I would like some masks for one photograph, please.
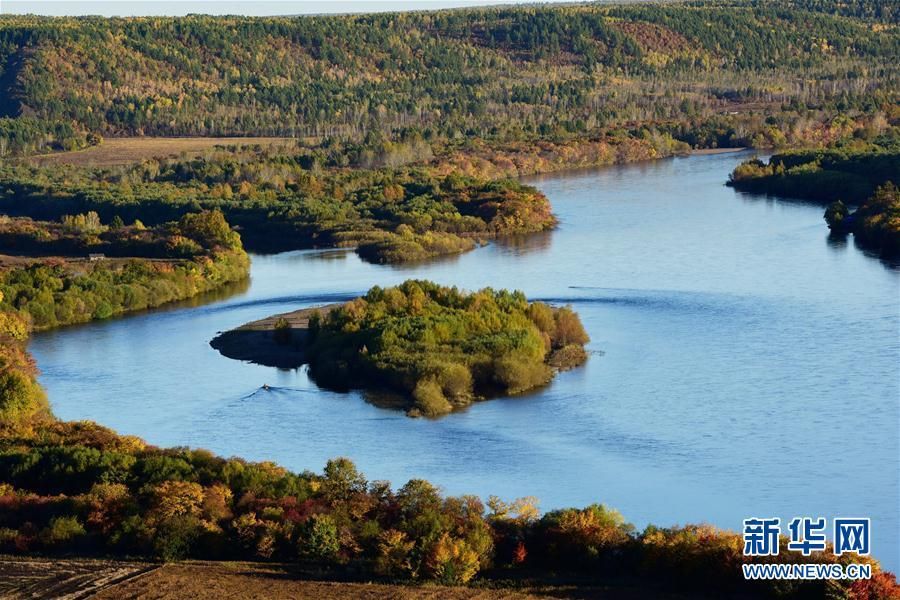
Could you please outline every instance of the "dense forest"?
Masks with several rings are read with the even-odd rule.
[[[741,190],[816,201],[829,205],[824,216],[829,226],[835,234],[853,233],[860,244],[886,258],[900,257],[900,196],[893,181],[900,181],[900,138],[895,136],[878,139],[871,143],[856,143],[832,146],[824,149],[791,151],[773,155],[767,163],[754,159],[741,164],[731,174],[729,185]],[[849,206],[859,206],[856,211],[851,213]]]
[[[0,155],[78,148],[97,143],[106,135],[272,135],[360,140],[372,132],[393,139],[416,132],[428,141],[478,138],[495,141],[563,139],[609,131],[639,123],[655,123],[694,138],[699,125],[712,121],[700,143],[710,145],[816,143],[831,135],[830,121],[839,114],[896,119],[897,64],[900,42],[891,0],[863,0],[855,3],[803,2],[705,2],[668,5],[533,7],[338,16],[259,18],[193,16],[184,18],[50,18],[2,15],[0,23]]]
[[[333,387],[389,388],[410,399],[402,403],[411,415],[439,416],[464,407],[485,396],[520,393],[549,382],[555,371],[572,368],[584,362],[587,356],[583,347],[589,340],[577,314],[567,307],[555,308],[539,302],[529,303],[521,292],[496,291],[489,289],[468,293],[427,282],[410,280],[397,287],[372,289],[365,295],[320,315],[315,313],[309,323],[309,346],[310,372],[317,382]]]

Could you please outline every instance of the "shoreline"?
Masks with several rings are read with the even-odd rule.
[[[718,148],[696,149],[691,150],[689,154],[693,156],[716,155],[742,152],[748,150],[752,150],[755,148],[749,147],[738,147],[734,148]]]
[[[234,329],[218,333],[208,344],[227,358],[287,370],[299,368],[308,362],[306,347],[310,317],[315,312],[326,313],[344,303],[329,304],[304,308],[284,313],[276,314],[254,321],[246,323]],[[290,324],[288,340],[279,342],[275,337],[275,325],[278,320],[283,318]]]

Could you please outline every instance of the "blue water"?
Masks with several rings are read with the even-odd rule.
[[[891,570],[900,570],[900,270],[858,250],[851,241],[830,240],[818,205],[739,194],[721,184],[742,155],[691,157],[533,179],[552,201],[561,226],[552,233],[487,246],[462,256],[415,267],[374,266],[345,251],[312,251],[253,257],[252,284],[228,298],[37,335],[31,345],[56,414],[65,419],[91,419],[157,444],[201,446],[222,454],[277,462],[296,470],[319,470],[329,457],[352,457],[371,479],[387,479],[399,486],[411,477],[426,477],[451,494],[538,496],[543,509],[602,502],[617,508],[639,526],[708,522],[737,531],[749,516],[871,516],[874,552]],[[593,354],[585,367],[564,374],[538,393],[482,403],[440,420],[415,420],[368,403],[358,393],[340,394],[319,390],[302,371],[283,371],[227,360],[207,345],[216,332],[274,313],[355,296],[375,284],[388,285],[413,277],[475,289],[486,285],[523,289],[529,297],[574,305],[590,334]]]

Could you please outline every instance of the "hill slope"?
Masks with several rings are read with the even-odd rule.
[[[637,122],[697,119],[771,103],[817,108],[839,104],[864,110],[896,101],[897,70],[892,58],[900,54],[900,37],[888,0],[865,0],[855,6],[842,4],[839,17],[837,2],[806,2],[811,11],[782,3],[705,3],[676,5],[534,7],[363,15],[277,18],[215,17],[101,19],[0,16],[0,116],[17,117],[0,122],[0,136],[7,147],[36,151],[50,140],[69,148],[90,143],[85,132],[109,135],[249,135],[362,136],[371,131],[392,135],[415,128],[427,136],[517,139],[527,135],[556,136]]]

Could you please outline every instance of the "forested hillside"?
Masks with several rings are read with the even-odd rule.
[[[0,16],[0,155],[75,148],[98,142],[103,135],[278,135],[359,138],[372,131],[393,139],[418,131],[426,140],[476,137],[505,141],[535,138],[556,139],[651,122],[699,145],[725,145],[738,142],[777,145],[790,135],[803,142],[836,136],[830,121],[837,113],[878,115],[879,123],[896,118],[897,58],[900,52],[896,12],[889,0],[861,0],[849,3],[809,0],[800,3],[712,2],[666,5],[536,7],[339,16],[266,18],[216,17],[103,19]]]

